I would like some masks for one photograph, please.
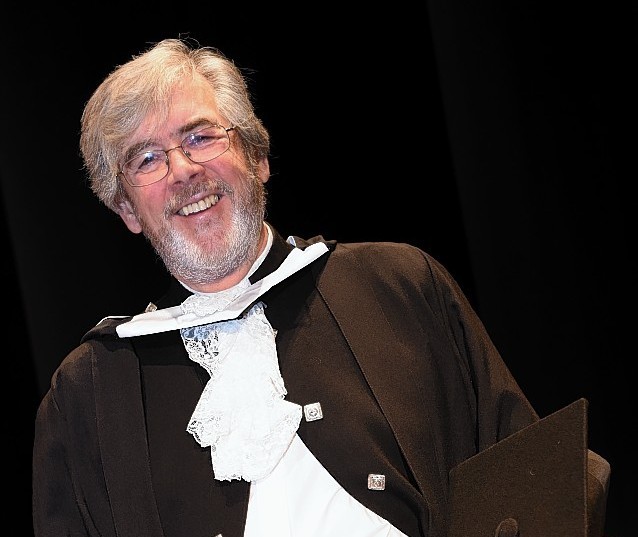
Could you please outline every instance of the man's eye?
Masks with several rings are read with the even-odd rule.
[[[191,135],[187,138],[186,145],[193,148],[205,146],[210,144],[215,141],[216,137],[208,134],[200,133],[196,133]]]
[[[163,161],[163,153],[155,152],[147,152],[139,155],[131,159],[129,167],[133,170],[138,171],[143,171],[156,166]]]

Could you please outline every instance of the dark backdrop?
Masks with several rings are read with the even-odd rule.
[[[158,295],[166,274],[142,238],[133,235],[89,194],[78,153],[79,119],[85,100],[112,68],[161,38],[186,35],[225,51],[248,74],[257,109],[273,136],[268,218],[282,233],[338,239],[407,241],[426,249],[446,264],[470,297],[505,359],[542,417],[583,396],[589,400],[589,445],[613,465],[606,534],[610,537],[628,537],[630,501],[636,466],[631,455],[635,405],[629,373],[636,356],[633,343],[636,298],[633,219],[637,205],[628,191],[635,174],[635,53],[635,14],[627,7],[545,7],[536,2],[434,0],[413,9],[397,4],[346,16],[337,6],[311,6],[285,11],[204,7],[183,15],[178,6],[111,15],[76,16],[72,22],[56,10],[15,11],[5,21],[3,34],[1,176],[2,235],[8,298],[5,314],[6,368],[10,373],[5,411],[9,418],[11,494],[8,507],[18,535],[30,535],[30,461],[34,412],[54,368],[85,332],[105,315],[137,313]]]

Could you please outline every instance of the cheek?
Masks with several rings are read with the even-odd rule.
[[[222,162],[212,162],[207,166],[207,178],[214,183],[223,184],[228,185],[229,188],[235,191],[242,188],[246,180],[248,173],[243,163],[233,160],[228,159]]]
[[[246,161],[241,153],[234,150],[230,150],[219,159],[218,158],[219,172],[224,175],[234,179],[245,177],[248,173],[249,169]]]
[[[134,193],[131,198],[135,206],[136,212],[140,218],[148,222],[163,220],[166,201],[166,186],[161,184],[156,185],[148,185],[138,192]]]

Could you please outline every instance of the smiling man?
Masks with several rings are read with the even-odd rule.
[[[134,234],[143,233],[172,275],[168,290],[160,290],[147,309],[125,317],[108,317],[87,333],[59,366],[37,413],[33,465],[33,513],[35,536],[166,537],[336,537],[442,537],[448,528],[448,474],[456,465],[539,420],[458,285],[443,266],[425,252],[408,244],[367,242],[342,244],[319,237],[284,236],[265,220],[266,184],[269,178],[269,134],[255,114],[240,70],[217,50],[168,39],[115,69],[98,87],[83,112],[80,146],[93,192]]]

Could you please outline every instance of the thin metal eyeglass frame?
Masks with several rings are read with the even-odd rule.
[[[167,169],[166,173],[162,178],[140,185],[133,184],[127,177],[122,168],[116,174],[116,178],[121,175],[130,186],[136,188],[140,188],[154,184],[161,181],[167,177],[170,172],[170,165],[169,152],[177,149],[181,149],[183,154],[192,162],[196,164],[200,164],[214,160],[227,152],[230,148],[231,142],[229,132],[236,129],[237,127],[233,125],[227,127],[217,124],[213,124],[204,128],[221,127],[225,132],[229,143],[228,148],[218,155],[210,159],[202,161],[196,161],[192,159],[189,153],[183,147],[183,145],[188,138],[192,133],[186,136],[179,145],[168,149],[156,150],[164,152]]]

